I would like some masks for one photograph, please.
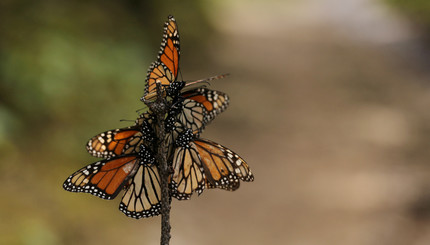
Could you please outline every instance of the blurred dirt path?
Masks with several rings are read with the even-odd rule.
[[[417,35],[405,21],[374,1],[366,0],[300,1],[247,2],[237,1],[220,8],[216,13],[223,20],[219,27],[225,39],[213,41],[225,49],[214,54],[221,68],[232,73],[231,82],[217,85],[217,89],[228,91],[232,98],[231,107],[216,124],[232,130],[208,131],[205,137],[224,141],[248,160],[256,176],[256,181],[251,184],[244,184],[239,191],[231,195],[219,192],[180,206],[188,211],[176,214],[177,222],[185,224],[174,231],[174,236],[188,242],[191,236],[208,244],[317,244],[361,245],[372,244],[430,244],[429,210],[430,203],[428,154],[430,133],[430,78]],[[207,216],[208,211],[197,208],[214,203],[224,201],[213,213],[227,213],[225,217],[217,215]],[[201,224],[190,224],[185,214],[191,212],[204,217]],[[213,234],[196,234],[193,228],[203,224],[207,230],[214,230]],[[224,241],[222,233],[228,233],[228,242]]]

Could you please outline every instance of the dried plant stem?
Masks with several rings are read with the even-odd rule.
[[[161,189],[161,213],[162,217],[161,226],[161,236],[160,245],[168,245],[171,237],[170,232],[171,228],[170,223],[170,208],[171,210],[170,201],[171,199],[169,189],[168,180],[170,173],[166,154],[167,150],[167,146],[165,142],[165,121],[164,123],[165,116],[169,109],[166,100],[163,96],[161,86],[158,82],[157,87],[157,98],[155,102],[149,102],[145,101],[145,103],[153,112],[155,114],[157,126],[155,132],[157,140],[156,151],[156,160],[159,165],[159,169]]]
[[[167,163],[166,152],[167,152],[165,143],[164,114],[161,118],[159,113],[157,116],[157,120],[159,124],[157,138],[161,140],[158,141],[157,162],[159,163],[160,169],[159,167],[161,182],[161,196],[162,194],[161,203],[161,211],[162,215],[161,230],[161,245],[168,245],[171,237],[170,232],[171,228],[170,223],[170,208],[171,210],[170,201],[170,196],[168,183],[169,173],[170,175],[169,168]]]

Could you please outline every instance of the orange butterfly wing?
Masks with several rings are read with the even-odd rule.
[[[151,129],[149,128],[145,128],[145,135],[142,126],[144,123],[148,125],[152,124],[152,119],[150,113],[144,113],[138,118],[133,126],[119,129],[110,130],[99,134],[91,138],[88,142],[86,146],[87,151],[92,155],[96,157],[104,158],[118,156],[122,154],[128,154],[135,153],[139,152],[139,148],[141,144],[149,144],[152,142]]]
[[[157,166],[154,164],[141,164],[138,168],[125,193],[124,194],[121,202],[119,208],[123,213],[130,217],[138,219],[159,215],[161,210],[161,193],[160,178]]]
[[[229,99],[228,95],[224,93],[219,91],[202,88],[197,88],[199,89],[191,90],[186,92],[180,95],[184,97],[183,108],[182,112],[179,114],[178,123],[182,124],[184,128],[189,128],[193,131],[197,130],[200,134],[206,125],[210,123],[217,115],[226,110],[229,104]]]
[[[172,165],[174,172],[171,178],[171,182],[172,196],[180,200],[185,199],[189,199],[193,192],[202,193],[205,188],[218,188],[233,191],[239,188],[240,184],[240,180],[248,182],[254,179],[253,175],[247,163],[238,155],[229,149],[221,145],[211,141],[199,138],[195,139],[195,133],[188,129],[179,135],[175,142],[176,147],[173,156]]]
[[[190,199],[193,192],[202,193],[205,186],[205,176],[203,167],[201,164],[200,158],[195,148],[189,147],[177,147],[175,150],[173,160],[173,166],[174,172],[171,178],[171,182],[172,196],[180,200],[185,200]]]
[[[145,92],[144,97],[145,99],[149,100],[155,97],[156,93],[156,83],[160,83],[164,86],[168,86],[175,81],[178,75],[179,67],[180,48],[179,39],[179,34],[177,25],[176,21],[173,16],[169,16],[168,20],[165,24],[163,37],[158,58],[150,67],[147,75]]]
[[[175,130],[169,135],[170,139],[168,139],[167,144],[174,142],[178,135],[188,128],[198,137],[200,133],[204,130],[205,126],[211,122],[214,118],[228,107],[229,101],[228,95],[222,92],[199,87],[198,89],[190,90],[181,94],[184,99],[181,110],[176,117]]]
[[[106,159],[89,165],[77,171],[67,178],[63,185],[65,190],[73,192],[86,192],[104,199],[114,199],[126,183],[135,173],[139,164],[139,159],[135,156],[128,155],[128,156]]]
[[[247,163],[238,155],[229,149],[217,143],[204,139],[194,139],[194,144],[200,156],[206,177],[206,188],[218,188],[233,191],[239,188],[240,184],[239,180],[248,182],[254,180],[254,177]]]
[[[89,140],[86,147],[88,152],[92,155],[96,157],[109,157],[121,155],[123,152],[126,153],[125,149],[126,147],[130,150],[137,152],[138,150],[137,146],[141,144],[140,139],[140,132],[137,128],[129,127],[130,128],[117,129],[108,131],[95,136]]]

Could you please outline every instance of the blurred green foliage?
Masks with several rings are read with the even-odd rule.
[[[430,32],[430,1],[426,0],[385,0],[392,5],[397,7],[398,9],[404,13],[411,19],[415,22],[421,24],[425,29],[426,27],[427,32]]]
[[[0,244],[65,244],[92,243],[90,232],[115,242],[106,232],[111,217],[100,217],[101,213],[86,217],[79,215],[80,210],[85,209],[85,201],[94,201],[82,194],[82,204],[74,203],[75,198],[62,189],[62,183],[68,175],[79,168],[96,160],[85,152],[84,145],[89,138],[102,131],[131,125],[137,116],[136,110],[144,106],[139,100],[143,93],[148,66],[156,59],[162,37],[163,24],[169,14],[174,15],[178,22],[183,42],[182,46],[191,60],[193,51],[201,53],[208,33],[213,32],[210,23],[205,14],[206,3],[197,0],[183,1],[150,1],[136,0],[114,1],[64,1],[50,0],[22,1],[6,0],[0,2],[0,181],[0,193],[9,200],[0,204],[0,220],[13,220],[11,224],[0,223]],[[107,227],[85,230],[81,224],[91,226],[92,220],[105,221]],[[110,209],[109,213],[117,211],[116,203],[108,203],[99,210]],[[186,64],[187,59],[182,59],[180,64]],[[121,118],[131,121],[120,122]]]
[[[203,42],[201,30],[210,30],[209,23],[205,17],[200,1],[187,1],[179,3],[172,1],[141,1],[137,0],[119,1],[58,1],[42,0],[40,1],[1,1],[0,6],[0,141],[4,145],[8,139],[20,144],[20,136],[36,135],[38,141],[43,133],[51,139],[58,128],[63,136],[65,128],[73,128],[77,125],[99,124],[103,121],[119,120],[118,116],[132,120],[136,115],[134,111],[143,105],[137,100],[142,96],[147,68],[157,55],[162,35],[162,25],[169,13],[176,16],[180,25],[184,23],[198,23],[200,32],[195,32],[190,25],[181,32],[187,39],[189,46]]]

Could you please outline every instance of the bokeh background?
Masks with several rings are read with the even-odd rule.
[[[129,125],[137,116],[136,111],[144,106],[140,101],[147,69],[158,53],[164,21],[169,13],[177,18],[181,37],[181,70],[183,80],[194,80],[228,72],[232,76],[212,83],[211,88],[227,92],[231,97],[230,107],[209,126],[203,136],[228,146],[246,159],[255,174],[254,183],[244,183],[237,192],[211,190],[189,201],[172,201],[172,244],[328,244],[333,245],[430,244],[430,61],[429,57],[430,3],[425,0],[372,0],[162,1],[149,2],[141,0],[111,1],[1,0],[0,8],[0,244],[159,244],[160,217],[132,220],[118,211],[119,200],[106,201],[87,194],[70,193],[63,190],[62,183],[74,171],[97,160],[86,153],[84,146],[88,139],[99,132]]]

